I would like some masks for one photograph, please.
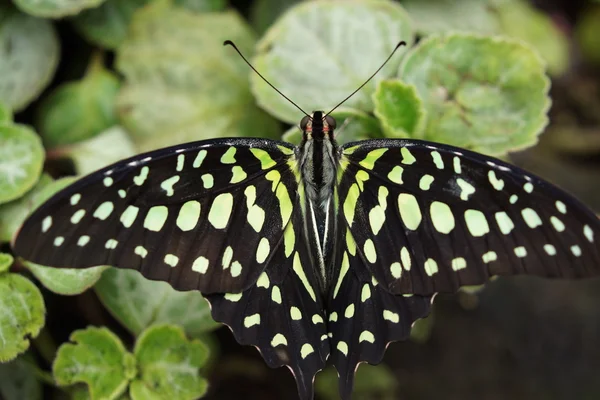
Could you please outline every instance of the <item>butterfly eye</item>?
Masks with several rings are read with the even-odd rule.
[[[303,130],[305,130],[307,126],[309,121],[310,121],[310,117],[308,116],[304,116],[306,117],[303,117],[300,123],[300,128]]]
[[[327,124],[331,129],[335,129],[336,127],[336,121],[333,117],[328,115],[328,116],[325,117],[325,121]]]

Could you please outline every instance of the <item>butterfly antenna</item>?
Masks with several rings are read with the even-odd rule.
[[[406,42],[400,41],[396,46],[391,53],[387,58],[381,65],[367,80],[348,96],[329,111],[323,118],[329,115],[340,106],[365,86],[388,62],[399,48],[406,45]]]
[[[254,72],[265,82],[278,93],[303,113],[307,116],[312,119],[312,117],[307,113],[293,101],[284,94],[273,85],[254,68],[251,64],[244,56],[241,52],[233,42],[229,40],[225,40],[223,44],[224,46],[231,45],[234,49],[239,55]]]

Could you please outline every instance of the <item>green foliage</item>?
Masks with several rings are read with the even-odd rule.
[[[22,13],[4,2],[0,6],[0,46],[3,50],[0,60],[0,100],[13,110],[19,111],[24,108],[42,92],[53,76],[58,63],[59,53],[59,42],[52,24],[48,21],[35,18]]]
[[[537,142],[537,137],[549,121],[546,114],[550,106],[548,94],[550,83],[544,72],[543,62],[529,47],[518,41],[501,38],[482,37],[469,34],[453,34],[444,36],[431,36],[412,50],[403,61],[399,74],[407,84],[414,85],[424,104],[427,120],[423,137],[428,140],[446,143],[488,154],[499,155],[531,146]],[[481,54],[494,54],[489,57],[482,57]]]
[[[97,55],[93,59],[86,75],[79,81],[62,84],[46,97],[44,101],[40,106],[36,126],[43,138],[46,146],[50,148],[75,143],[92,137],[117,123],[114,107],[115,100],[120,86],[118,78],[103,67],[101,58]]]
[[[595,6],[588,9],[582,16],[576,28],[575,35],[580,47],[583,56],[595,65],[600,65],[600,26],[598,22],[600,19],[600,6]]]
[[[114,126],[103,131],[93,138],[79,142],[64,149],[64,155],[70,157],[75,167],[76,172],[81,175],[88,174],[114,162],[131,157],[137,153],[135,146],[128,133],[120,126]]]
[[[0,344],[0,363],[12,360],[29,347],[29,339],[37,336],[44,325],[45,319],[45,307],[42,295],[36,286],[29,280],[18,274],[4,272],[0,274],[0,317]]]
[[[168,398],[192,400],[202,396],[207,390],[207,381],[199,375],[199,371],[208,358],[208,349],[198,340],[187,341],[182,329],[168,325],[160,325],[149,328],[140,335],[135,345],[134,354],[128,352],[121,341],[116,335],[105,328],[90,327],[84,330],[75,331],[70,338],[71,343],[64,344],[59,348],[53,367],[54,378],[59,385],[66,386],[82,383],[87,384],[91,399],[118,399],[123,397],[129,386],[129,396],[133,399],[159,399]],[[78,396],[84,395],[80,391]]]
[[[139,378],[132,383],[131,398],[136,399],[148,398],[144,394],[151,394],[150,398],[168,398],[186,400],[196,399],[204,395],[208,386],[207,381],[199,375],[198,370],[204,365],[208,358],[208,349],[198,340],[187,341],[183,330],[175,326],[163,325],[151,327],[139,336],[134,352],[138,363],[139,373]]]
[[[146,280],[136,271],[110,269],[105,271],[101,279],[95,287],[96,292],[104,305],[122,324],[137,336],[145,329],[153,324],[176,323],[184,327],[187,334],[193,336],[215,329],[218,325],[212,320],[208,303],[199,292],[177,292],[168,283]]]
[[[70,338],[71,343],[63,344],[58,351],[53,367],[54,376],[57,383],[62,386],[66,386],[81,382],[87,384],[92,398],[97,399],[116,399],[125,391],[129,382],[137,373],[134,356],[126,350],[120,339],[106,328],[95,328],[91,327],[84,330],[75,331]]]
[[[424,128],[425,116],[425,111],[422,102],[418,96],[414,86],[410,86],[399,80],[386,80],[380,82],[375,93],[373,95],[373,99],[375,106],[374,114],[378,117],[381,122],[383,130],[388,137],[408,137],[419,138]]]
[[[460,1],[444,0],[403,0],[402,3],[414,19],[419,32],[426,35],[435,34],[444,34],[450,31],[461,31],[485,34],[499,34],[521,39],[531,44],[547,63],[548,71],[554,75],[560,75],[567,69],[569,60],[568,47],[568,41],[565,35],[549,16],[533,8],[527,0],[464,0]]]
[[[95,7],[102,3],[105,0],[14,0],[14,2],[18,8],[27,13],[37,17],[54,18],[61,18],[63,17],[77,14],[82,10],[89,8]]]
[[[44,151],[39,136],[31,129],[24,125],[8,123],[0,123],[0,204],[19,198],[35,185],[41,173],[44,156]]]
[[[278,124],[262,111],[252,105],[253,101],[246,78],[249,69],[231,49],[223,48],[222,42],[227,39],[234,40],[240,49],[250,55],[255,42],[254,35],[246,24],[236,12],[228,11],[217,14],[196,14],[158,2],[138,11],[133,19],[129,37],[117,51],[117,68],[126,77],[117,105],[122,124],[131,134],[138,148],[146,150],[184,142],[215,137],[240,136],[255,136],[258,129],[263,137],[277,137]]]
[[[365,1],[356,3],[332,2],[303,3],[289,11],[271,27],[257,45],[258,53],[254,60],[254,65],[275,86],[307,111],[329,109],[333,107],[364,82],[366,78],[375,71],[401,38],[410,46],[414,40],[410,19],[402,7],[387,1]],[[252,90],[260,105],[279,118],[293,124],[298,123],[298,110],[263,82],[256,74],[251,74]],[[370,112],[373,108],[371,97],[378,80],[393,75],[406,48],[401,48],[377,77],[344,104],[345,107]],[[318,47],[314,41],[314,30],[319,32]],[[340,25],[348,32],[343,35],[339,34]]]
[[[363,400],[376,398],[383,400],[392,400],[398,398],[396,392],[398,384],[392,371],[386,365],[374,366],[366,364],[361,364],[356,372],[355,383],[353,394],[353,399]],[[337,373],[334,368],[328,368],[318,375],[315,384],[315,390],[318,395],[324,399],[331,400],[339,399],[338,388],[338,378]]]
[[[64,178],[54,181],[46,174],[42,174],[35,186],[22,197],[16,200],[0,205],[0,242],[6,242],[10,241],[22,223],[29,214],[52,195],[69,184],[73,182],[73,178]]]
[[[102,272],[108,268],[107,266],[100,266],[82,270],[72,269],[60,269],[38,265],[30,262],[23,263],[32,273],[46,288],[55,293],[63,295],[73,295],[80,294],[94,285],[100,279]]]
[[[37,379],[35,369],[31,357],[22,356],[15,360],[4,364],[0,363],[0,398],[7,400],[42,400],[42,383]]]
[[[72,21],[77,30],[89,41],[101,47],[109,49],[115,49],[120,46],[127,36],[129,25],[134,14],[139,8],[147,4],[151,0],[130,0],[126,1],[116,0],[106,0],[98,7],[85,10],[74,17]]]
[[[10,254],[0,252],[0,273],[6,272],[12,264],[14,260],[13,256]]]

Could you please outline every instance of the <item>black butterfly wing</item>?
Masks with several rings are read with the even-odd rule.
[[[309,400],[313,398],[313,382],[315,374],[324,367],[329,353],[329,347],[322,301],[318,282],[310,261],[309,253],[302,230],[304,226],[301,213],[296,213],[286,228],[284,236],[284,245],[279,246],[255,285],[238,294],[214,294],[207,296],[212,308],[213,319],[228,325],[239,343],[256,346],[268,365],[273,368],[287,365],[293,373],[297,383],[300,399]]]
[[[282,142],[258,139],[220,139],[189,143],[144,154],[112,165],[83,178],[55,195],[34,212],[21,227],[13,246],[16,254],[38,264],[70,268],[82,268],[99,265],[138,269],[147,278],[166,281],[179,290],[197,289],[204,293],[222,292],[241,292],[255,283],[282,241],[284,229],[293,213],[297,195],[297,178],[293,170],[294,148]]]
[[[364,259],[360,256],[352,233],[344,225],[343,217],[341,214],[339,225],[341,227],[336,245],[340,250],[336,258],[333,285],[328,298],[328,327],[330,339],[331,359],[339,375],[339,391],[342,399],[351,399],[355,372],[359,363],[364,362],[375,364],[381,363],[386,349],[390,342],[408,339],[413,322],[429,314],[432,296],[408,295],[394,295],[374,277]]]
[[[461,286],[484,283],[491,275],[529,274],[548,277],[581,278],[600,275],[600,248],[597,237],[600,227],[599,219],[577,200],[549,183],[521,169],[493,158],[449,146],[414,140],[370,140],[344,146],[341,150],[339,193],[340,208],[346,224],[355,238],[360,256],[376,279],[393,293],[400,294],[414,293],[427,295],[437,292],[452,292]]]

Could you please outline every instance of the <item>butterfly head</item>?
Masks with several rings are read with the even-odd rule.
[[[307,116],[303,117],[300,123],[300,127],[303,132],[304,140],[309,140],[313,139],[318,140],[324,140],[326,139],[333,140],[333,133],[336,127],[336,121],[332,116],[326,115],[321,111],[314,111],[311,116]]]

